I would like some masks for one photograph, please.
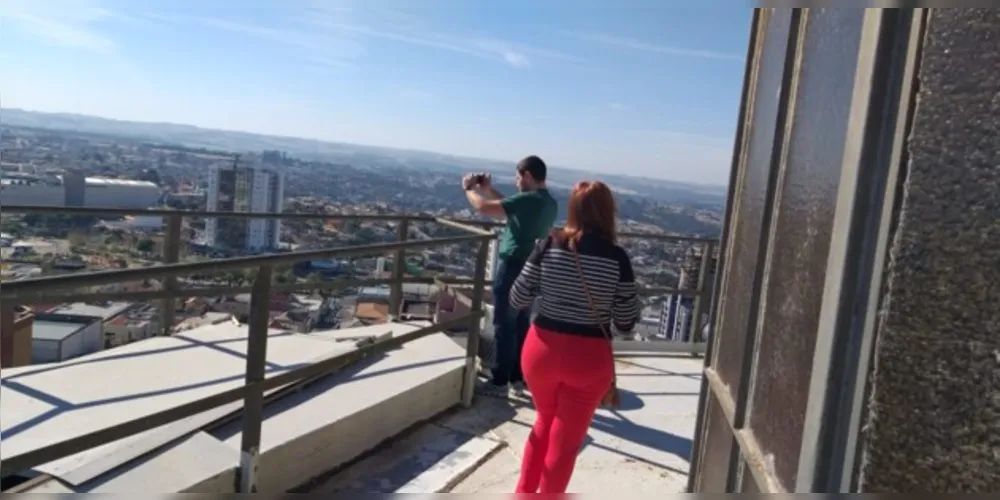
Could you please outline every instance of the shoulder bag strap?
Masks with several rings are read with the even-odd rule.
[[[580,260],[579,254],[576,250],[572,250],[578,275],[592,314],[599,327],[613,349],[613,337],[605,327],[602,321],[595,303],[590,293]],[[614,368],[615,365],[612,352],[612,365]]]

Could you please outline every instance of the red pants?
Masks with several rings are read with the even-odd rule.
[[[585,438],[594,413],[613,382],[614,371],[611,347],[606,339],[575,336],[542,329],[532,325],[529,331],[523,348],[521,364],[525,379],[534,401],[537,417],[525,447],[516,493],[564,493],[570,481],[578,454]]]

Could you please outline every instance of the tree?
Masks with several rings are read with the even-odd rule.
[[[152,239],[148,238],[143,238],[136,243],[136,249],[140,252],[147,254],[152,252],[155,248],[155,243]]]
[[[249,268],[242,271],[242,280],[246,283],[251,284],[256,280],[258,270],[253,268]]]
[[[296,276],[291,268],[286,268],[281,270],[275,270],[274,278],[275,282],[283,284],[288,283],[296,283]]]

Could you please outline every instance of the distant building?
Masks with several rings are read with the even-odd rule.
[[[210,211],[260,213],[282,213],[284,180],[280,172],[255,166],[216,166],[211,170],[208,181],[207,204],[206,210]],[[278,219],[207,218],[205,229],[205,241],[208,246],[255,251],[269,250],[278,248],[281,224]]]
[[[433,321],[437,306],[437,301],[419,300],[404,300],[401,305],[401,309],[400,320],[405,321]]]
[[[6,176],[0,179],[0,203],[7,205],[18,205],[64,207],[88,207],[134,209],[144,209],[158,205],[161,197],[161,189],[151,182],[132,180],[95,177],[85,177],[80,171],[70,170],[61,176],[41,176],[24,174],[15,176]]]
[[[42,267],[38,265],[25,263],[2,262],[0,265],[0,281],[15,280],[42,275]],[[13,251],[11,256],[16,256]],[[16,247],[20,249],[25,247]]]
[[[102,322],[101,318],[90,316],[75,316],[62,314],[40,313],[35,315],[32,334],[32,364],[58,362],[64,361],[102,350],[104,344]]]
[[[75,169],[69,169],[64,172],[62,179],[64,188],[64,205],[68,207],[82,207],[86,206],[87,187],[88,187],[86,176],[82,171]]]
[[[142,303],[124,302],[97,302],[89,303],[80,302],[63,304],[46,309],[44,319],[51,321],[81,323],[72,318],[97,318],[100,326],[99,330],[101,337],[101,348],[112,347],[151,336],[157,324],[151,321],[149,314],[133,317],[133,314],[143,307]],[[60,331],[66,331],[68,327],[55,328]],[[71,318],[64,321],[60,318]]]
[[[31,310],[22,306],[15,306],[3,303],[0,307],[0,367],[5,368],[30,365],[32,361],[32,343],[34,316]]]
[[[162,194],[160,188],[152,182],[135,180],[88,177],[85,182],[86,187],[85,206],[91,207],[108,208],[144,209],[160,205]]]
[[[371,299],[355,302],[354,315],[355,318],[365,324],[379,324],[388,322],[389,310],[389,304],[383,301]]]
[[[123,315],[112,319],[104,323],[104,342],[106,348],[127,344],[134,341],[143,340],[154,336],[156,332],[154,328],[156,324],[152,319],[139,316],[134,317]]]
[[[669,296],[661,311],[658,336],[669,340],[687,342],[691,340],[690,336],[692,327],[694,298],[677,294]],[[703,255],[700,248],[692,248],[686,253],[678,282],[678,290],[693,290],[697,288]],[[710,296],[715,274],[718,255],[713,253],[708,268],[709,273],[705,281],[707,289],[706,297]],[[709,306],[706,302],[702,308],[702,325],[707,321]],[[698,337],[697,341],[705,341]],[[703,332],[698,332],[701,338]]]

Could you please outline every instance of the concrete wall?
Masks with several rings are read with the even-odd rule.
[[[133,185],[87,185],[85,198],[87,207],[104,207],[146,209],[156,205],[161,195],[159,190],[156,186]]]
[[[863,426],[860,489],[865,492],[1000,492],[1000,285],[1000,70],[1000,11],[993,9],[930,9],[919,74],[920,89],[909,144],[909,159],[896,232],[893,239],[870,382],[869,410]]]
[[[34,185],[6,185],[0,188],[0,196],[4,205],[24,205],[47,206],[57,207],[64,205],[65,197],[63,185],[36,184]]]
[[[0,351],[0,367],[17,367],[31,364],[32,350],[32,333],[34,316],[30,313],[19,315],[11,305],[3,304],[0,308]]]

